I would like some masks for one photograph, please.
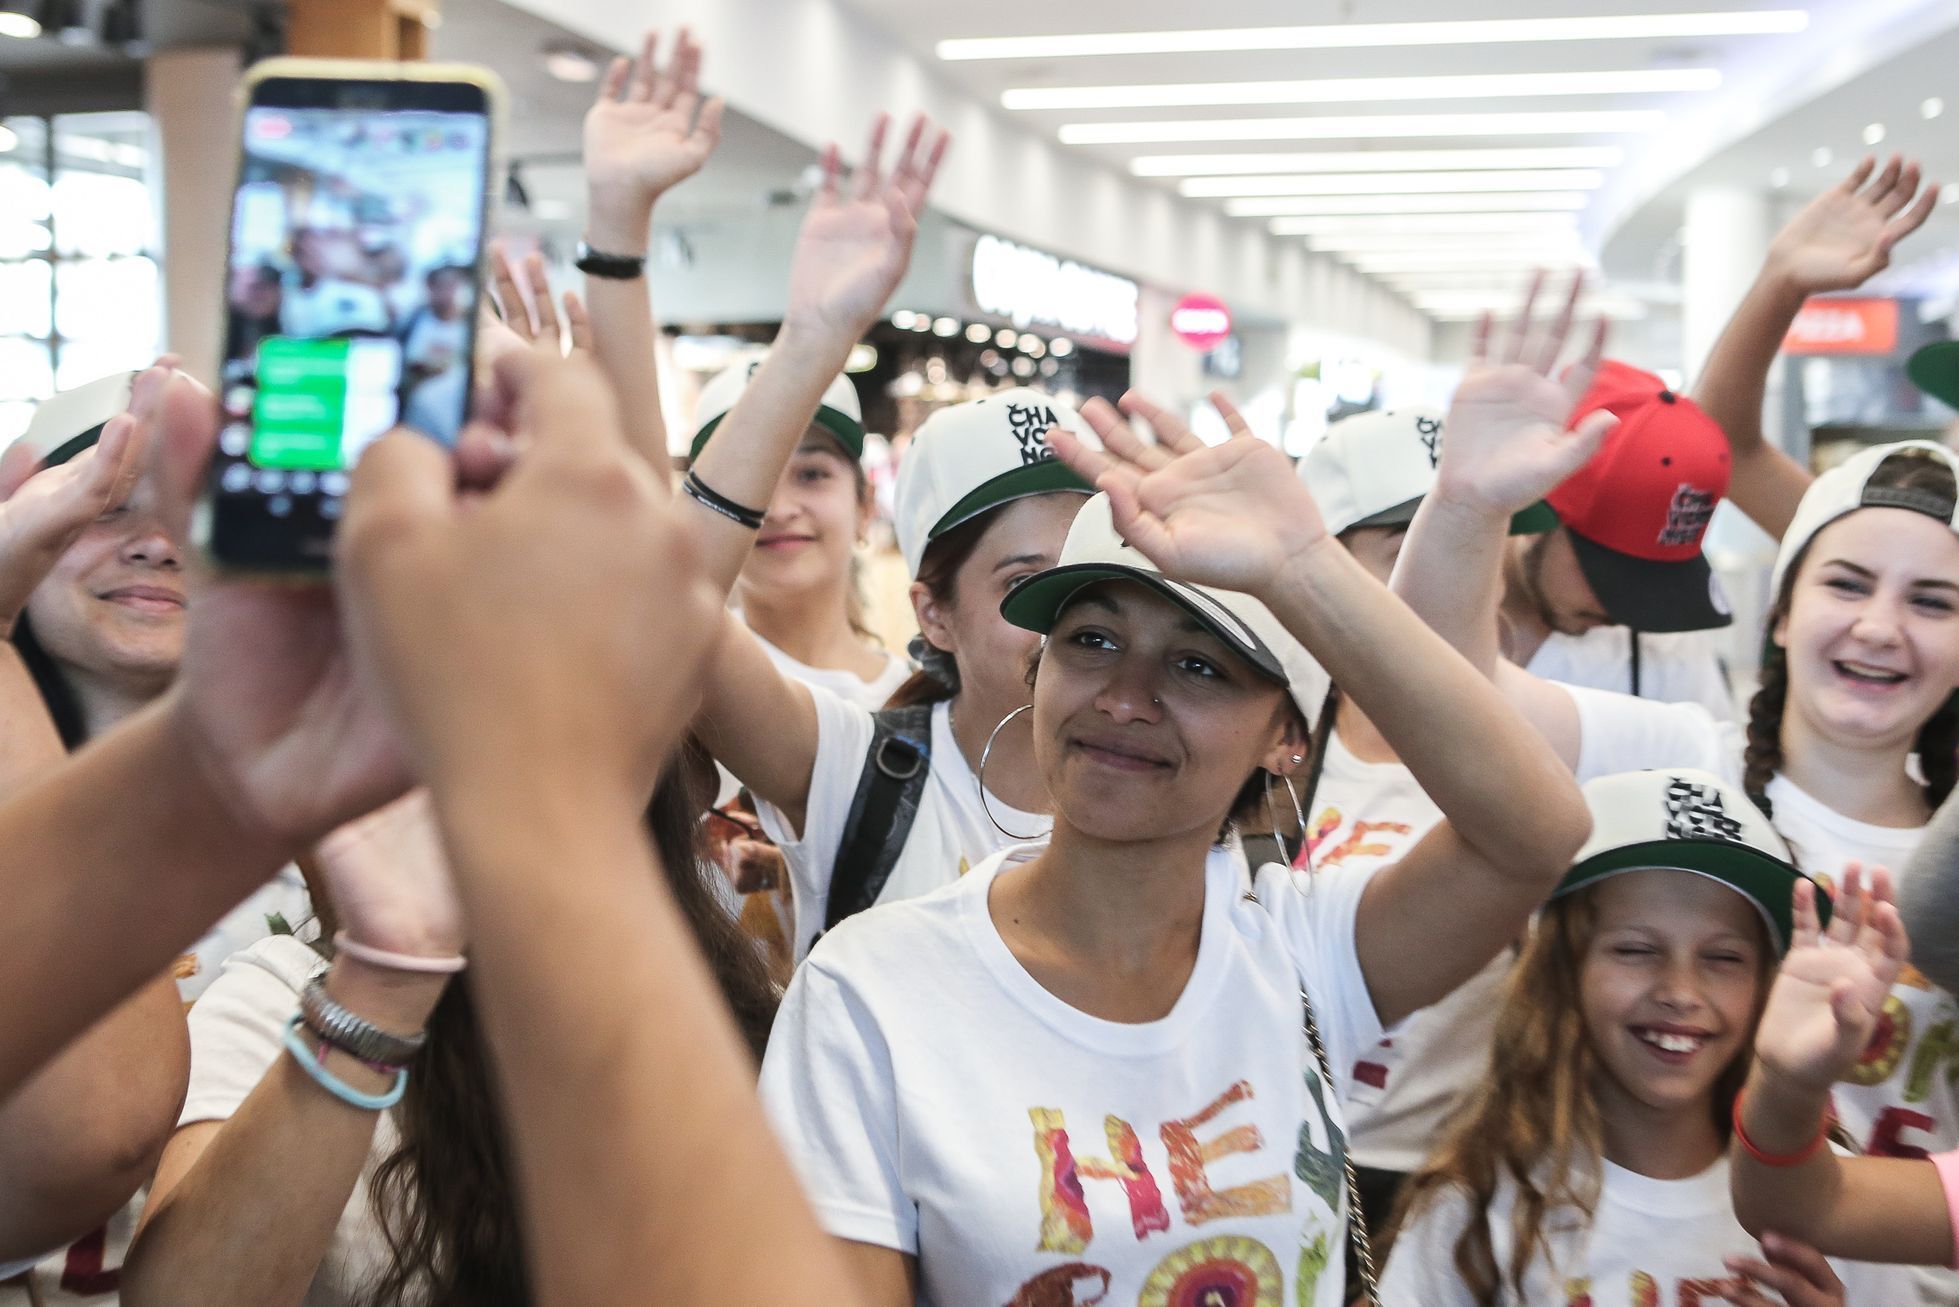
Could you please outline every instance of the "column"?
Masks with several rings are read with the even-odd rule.
[[[313,57],[412,60],[425,58],[429,32],[439,20],[437,0],[290,0],[288,11],[288,45],[291,54]]]
[[[186,48],[158,52],[148,59],[145,96],[153,132],[149,184],[160,239],[163,317],[161,337],[167,349],[182,355],[187,372],[215,385],[224,324],[225,256],[231,197],[238,163],[233,95],[242,62],[237,50]]]

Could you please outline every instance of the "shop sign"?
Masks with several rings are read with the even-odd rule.
[[[1170,317],[1171,328],[1178,337],[1201,352],[1208,352],[1219,346],[1231,335],[1232,321],[1228,307],[1217,297],[1201,293],[1186,294],[1173,308]]]
[[[1810,355],[1829,354],[1888,355],[1897,348],[1899,315],[1896,299],[1856,299],[1824,298],[1809,300],[1797,316],[1783,343],[1785,353]]]
[[[1134,281],[989,235],[979,236],[972,261],[972,288],[975,302],[982,311],[1010,319],[1017,329],[1039,326],[1067,334],[1095,338],[1122,346],[1132,346],[1137,338],[1139,289]]]

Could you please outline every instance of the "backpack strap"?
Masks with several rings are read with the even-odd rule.
[[[825,930],[877,902],[913,825],[929,773],[931,720],[935,705],[928,703],[881,710],[875,714],[873,736],[840,841],[825,911]]]

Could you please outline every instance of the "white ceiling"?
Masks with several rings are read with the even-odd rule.
[[[1248,82],[1370,78],[1713,71],[1735,88],[1761,81],[1765,70],[1801,65],[1864,9],[1900,10],[1901,0],[1512,0],[1468,13],[1459,0],[1221,0],[1199,7],[1182,0],[996,0],[984,6],[904,0],[837,0],[890,33],[939,75],[995,107],[1009,90],[1206,83],[1241,89]],[[1071,147],[1122,169],[1145,156],[1618,146],[1630,165],[1639,161],[1643,133],[1583,132],[1533,136],[1456,134],[1470,115],[1660,110],[1672,124],[1722,110],[1717,90],[1438,98],[1417,89],[1416,98],[1342,102],[1246,104],[1153,108],[997,109],[1043,132],[1061,136],[1064,125],[1206,120],[1269,120],[1419,114],[1441,117],[1430,137],[1238,140],[1227,142],[1076,144]],[[1806,8],[1812,23],[1805,33],[1485,44],[1161,53],[964,61],[940,59],[936,43],[959,38],[1250,27],[1674,14],[1702,10],[1763,11]],[[1611,269],[1646,282],[1678,224],[1682,189],[1677,185],[1653,200],[1629,194],[1625,170],[1608,166],[1587,177],[1518,179],[1542,187],[1571,182],[1561,206],[1579,218],[1578,258],[1629,207],[1628,236],[1614,241]],[[1923,69],[1953,66],[1954,47],[1935,55],[1929,45],[1914,53],[1911,75],[1870,74],[1868,114],[1888,113],[1896,143],[1908,144],[1959,124],[1959,85],[1949,82],[1955,106],[1939,125],[1915,120],[1917,101],[1937,91],[1938,76]],[[1848,153],[1868,118],[1863,96],[1845,91],[1815,108],[1816,119],[1834,123],[1837,155]],[[1502,284],[1513,272],[1439,272],[1425,281],[1439,289]],[[1274,198],[1231,205],[1245,223],[1266,223],[1289,204]],[[1366,191],[1366,181],[1312,179],[1267,188]],[[1730,150],[1693,175],[1732,177],[1739,163]],[[1272,173],[1361,169],[1348,162],[1275,166]],[[1790,165],[1793,189],[1810,177],[1807,140]],[[1308,211],[1380,206],[1334,198],[1295,206]],[[1929,130],[1905,132],[1902,102],[1908,97],[1915,126]],[[1767,187],[1769,167],[1748,156],[1748,167]],[[1411,235],[1410,245],[1438,246],[1447,236]],[[1550,245],[1508,240],[1542,259]],[[1789,131],[1805,139],[1821,126],[1795,122]],[[1940,24],[1959,24],[1959,5],[1945,1],[1952,13]],[[1463,189],[1495,190],[1494,181],[1467,182]],[[1223,178],[1192,183],[1216,193]],[[1769,153],[1791,154],[1788,143],[1770,143]],[[1390,283],[1410,292],[1413,273]],[[1155,184],[1177,187],[1172,175]],[[1377,226],[1361,218],[1347,226]]]

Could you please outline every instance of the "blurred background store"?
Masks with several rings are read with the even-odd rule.
[[[266,52],[433,57],[491,64],[513,92],[499,227],[519,247],[541,248],[563,280],[582,225],[578,124],[604,62],[648,25],[690,24],[709,46],[708,82],[731,103],[724,145],[703,174],[662,204],[653,252],[670,429],[685,432],[700,382],[772,336],[792,237],[825,140],[841,138],[847,158],[872,107],[916,103],[958,136],[908,280],[850,364],[868,422],[889,458],[933,408],[1018,383],[1080,399],[1137,386],[1208,419],[1205,392],[1227,392],[1262,436],[1299,455],[1334,419],[1365,408],[1446,400],[1478,313],[1510,305],[1530,267],[1587,268],[1596,280],[1590,303],[1614,319],[1613,353],[1688,386],[1782,220],[1866,153],[1914,154],[1946,185],[1938,211],[1882,277],[1855,296],[1814,302],[1792,335],[1771,392],[1771,436],[1821,467],[1864,442],[1943,433],[1955,417],[1904,381],[1902,359],[1959,322],[1959,0],[1510,0],[1467,8],[1450,0],[995,0],[985,5],[839,0],[0,0],[0,440],[51,390],[146,361],[164,341],[208,374],[222,320],[222,252],[232,161],[231,95],[243,63]],[[1714,538],[1746,631],[1765,561],[1762,539],[1732,522]],[[873,560],[877,608],[894,633],[907,624],[898,576]]]

